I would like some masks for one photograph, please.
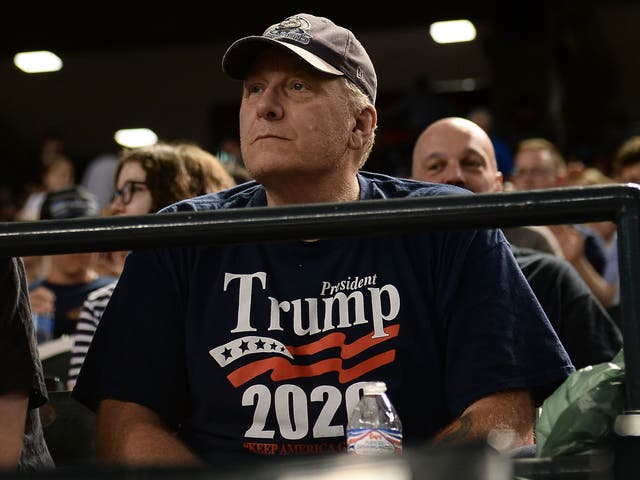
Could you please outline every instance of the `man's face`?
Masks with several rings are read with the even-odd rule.
[[[514,161],[514,169],[512,173],[512,177],[513,183],[517,190],[525,190],[554,188],[561,185],[560,177],[555,165],[551,152],[543,149],[525,149],[518,153]]]
[[[502,175],[497,170],[492,146],[488,137],[476,126],[470,126],[465,123],[449,122],[438,122],[427,129],[420,137],[414,147],[412,162],[412,178],[423,181],[457,185],[476,193],[488,193],[502,190]]]
[[[84,278],[88,271],[94,268],[98,254],[96,253],[74,253],[70,254],[51,255],[52,268],[53,266],[57,272],[67,280],[71,282]]]
[[[271,49],[264,52],[253,64],[244,81],[243,97],[240,109],[240,130],[242,157],[251,175],[266,186],[286,179],[311,178],[341,169],[352,175],[358,168],[347,167],[349,134],[355,126],[355,116],[349,111],[345,89],[339,77],[333,77],[319,73],[291,54],[277,49]]]

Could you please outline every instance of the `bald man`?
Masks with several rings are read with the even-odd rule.
[[[503,191],[503,175],[498,169],[492,142],[484,130],[472,121],[457,117],[450,117],[434,122],[420,135],[414,147],[412,162],[412,178],[428,182],[450,184],[465,188],[475,193],[489,193]],[[511,244],[562,256],[562,250],[552,232],[546,226],[503,228],[505,235]]]
[[[419,137],[414,147],[412,159],[412,177],[419,180],[456,185],[478,193],[497,192],[503,190],[503,178],[502,173],[498,171],[493,147],[489,137],[480,126],[466,119],[455,117],[450,117],[433,122]]]
[[[513,246],[513,252],[516,259],[576,368],[611,360],[622,346],[621,332],[604,308],[572,265],[559,257],[529,248],[524,248],[508,234],[519,229],[503,229],[507,238]],[[423,181],[456,185],[477,193],[499,192],[503,190],[503,175],[498,171],[492,143],[484,130],[474,123],[462,118],[452,117],[436,121],[423,131],[415,144],[412,157],[412,178]]]

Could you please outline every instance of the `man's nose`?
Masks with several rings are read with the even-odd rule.
[[[257,115],[268,120],[276,120],[282,118],[284,111],[278,93],[272,88],[266,88],[260,95],[257,105]]]
[[[442,183],[458,186],[465,187],[466,185],[464,174],[458,165],[451,165],[447,167],[444,173],[444,179]]]

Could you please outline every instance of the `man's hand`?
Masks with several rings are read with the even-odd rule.
[[[440,432],[432,442],[437,445],[459,445],[486,440],[497,433],[502,433],[512,440],[498,449],[507,450],[534,443],[535,407],[532,395],[529,390],[511,390],[490,395],[482,398],[473,403],[463,412],[461,416]]]
[[[32,311],[33,313],[44,314],[55,314],[55,294],[48,288],[41,286],[29,291],[29,295],[31,303]]]
[[[562,249],[565,259],[574,264],[582,257],[585,255],[585,242],[584,235],[571,225],[550,225],[549,227],[556,237]]]

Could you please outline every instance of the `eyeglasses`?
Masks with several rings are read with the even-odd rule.
[[[121,189],[116,189],[113,194],[112,201],[113,202],[119,197],[123,205],[128,205],[132,200],[134,194],[138,191],[142,191],[145,189],[138,186],[146,186],[146,182],[136,181],[128,181],[124,183]]]

